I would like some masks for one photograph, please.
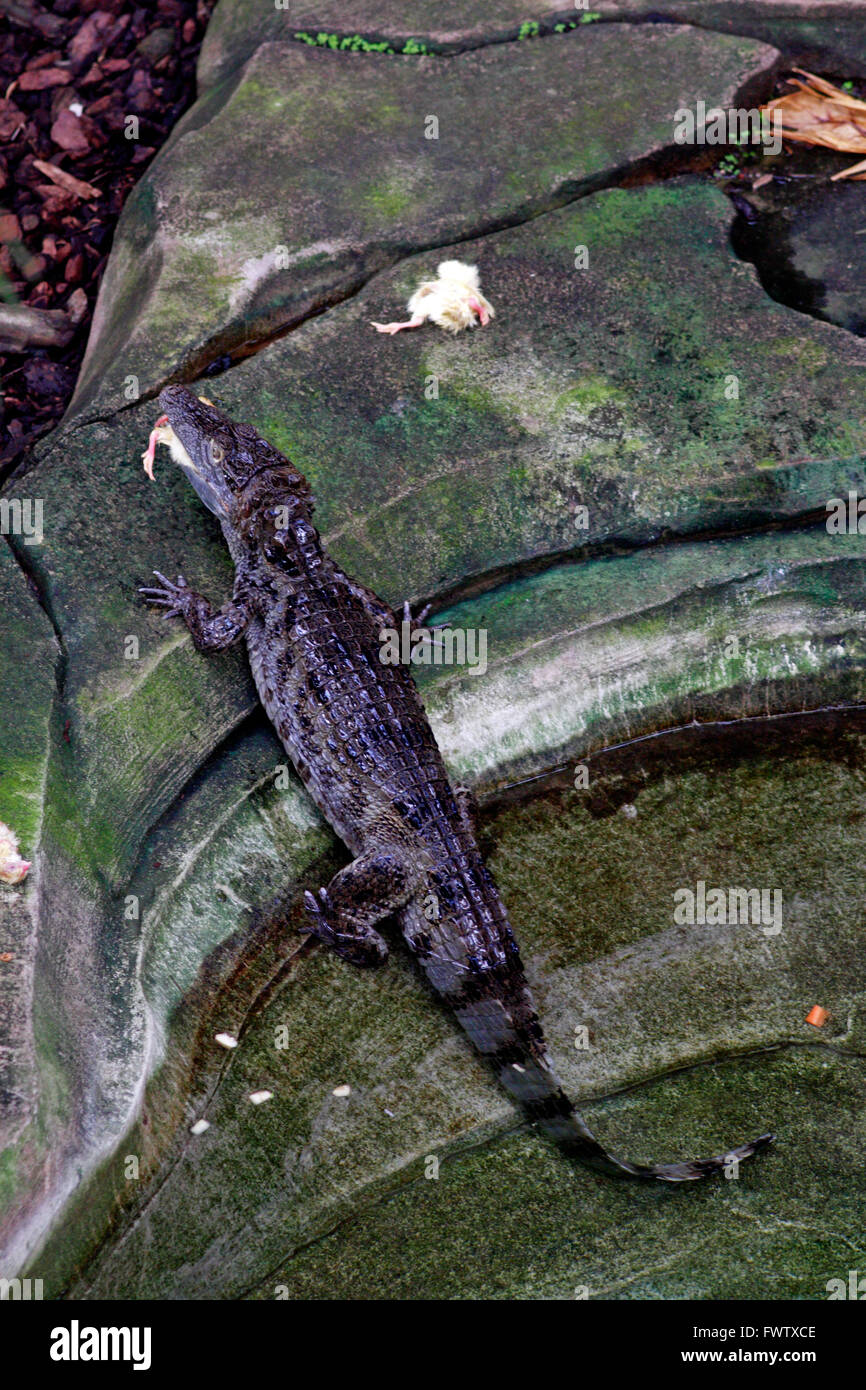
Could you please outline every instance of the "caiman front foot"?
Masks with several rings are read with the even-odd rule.
[[[388,955],[387,944],[381,935],[370,926],[349,922],[336,911],[326,888],[320,888],[318,898],[310,891],[305,892],[305,906],[311,921],[300,929],[306,934],[316,935],[322,943],[351,964],[364,968],[373,968],[384,964]]]
[[[163,618],[168,618],[176,616],[186,618],[195,600],[202,598],[190,589],[183,575],[178,575],[176,582],[172,583],[161,572],[154,570],[154,574],[164,587],[160,588],[141,587],[138,591],[148,604],[164,608]]]
[[[214,614],[210,603],[205,597],[190,588],[182,574],[173,583],[160,572],[153,570],[163,587],[140,588],[139,593],[149,605],[165,609],[164,618],[180,617],[185,621],[197,650],[204,653],[222,652],[242,637],[249,622],[249,610],[237,585],[235,598]]]
[[[410,623],[410,639],[420,634],[425,642],[429,642],[432,646],[441,648],[443,644],[437,634],[453,625],[450,623],[427,625],[426,620],[433,607],[432,602],[426,604],[417,615],[413,616],[409,600],[405,600],[403,606],[403,621]]]

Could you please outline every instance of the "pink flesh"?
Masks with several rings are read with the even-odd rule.
[[[488,314],[476,298],[470,297],[468,302],[470,307],[479,317],[482,326],[487,324],[488,320]]]
[[[154,480],[154,470],[155,449],[158,442],[158,430],[163,426],[168,424],[168,417],[164,414],[157,421],[149,436],[148,446],[142,457],[144,469],[150,480]]]

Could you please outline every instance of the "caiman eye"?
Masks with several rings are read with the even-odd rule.
[[[209,440],[209,453],[211,461],[217,465],[221,463],[225,456],[225,449],[216,440]]]

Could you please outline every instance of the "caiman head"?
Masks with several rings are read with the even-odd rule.
[[[145,470],[152,479],[156,444],[163,443],[169,447],[173,460],[181,467],[203,502],[222,521],[234,526],[247,510],[245,494],[252,479],[267,473],[273,474],[274,489],[287,500],[292,500],[300,512],[309,514],[313,508],[308,482],[288,459],[259,435],[251,425],[237,424],[205,398],[198,397],[184,385],[171,385],[160,392],[159,403],[163,412],[151,433],[147,449],[142,456]]]

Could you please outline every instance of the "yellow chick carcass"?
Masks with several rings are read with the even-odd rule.
[[[17,837],[5,824],[0,823],[0,882],[12,885],[19,883],[25,878],[31,867],[31,863],[22,859],[20,855]]]
[[[408,307],[411,318],[404,322],[384,324],[373,322],[372,326],[382,333],[394,334],[400,330],[416,328],[429,320],[454,335],[464,329],[486,324],[495,316],[493,307],[481,292],[477,267],[456,261],[445,261],[438,266],[437,279],[422,283],[409,300]]]

